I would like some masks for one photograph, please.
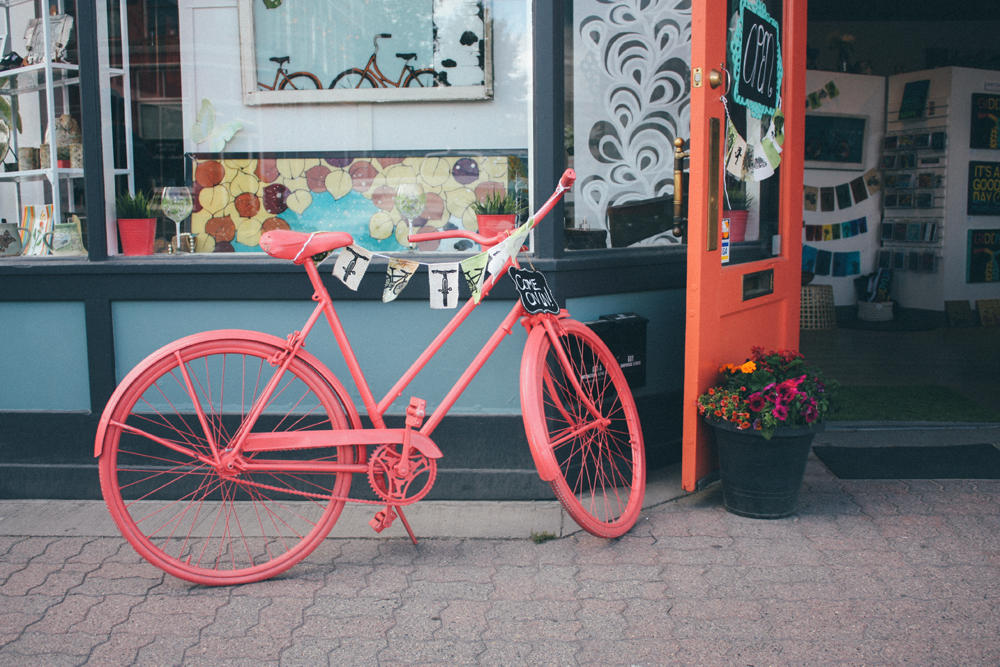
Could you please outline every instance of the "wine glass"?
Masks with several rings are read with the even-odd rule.
[[[161,196],[161,209],[164,215],[175,222],[176,230],[173,245],[177,252],[181,252],[181,222],[191,214],[193,207],[192,197],[189,187],[165,187]],[[193,252],[193,246],[188,251]]]
[[[422,187],[417,184],[402,184],[397,187],[395,202],[397,208],[405,219],[406,219],[410,234],[414,233],[413,226],[413,220],[419,216],[423,211],[426,205],[426,195]],[[411,243],[411,249],[414,247]]]

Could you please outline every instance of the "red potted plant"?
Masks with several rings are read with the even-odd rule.
[[[473,204],[473,211],[477,214],[478,233],[484,236],[494,236],[500,232],[512,230],[517,226],[517,217],[524,209],[516,197],[508,195],[503,192],[498,191],[488,195],[484,199]]]
[[[141,191],[133,195],[129,193],[118,196],[115,201],[118,228],[123,254],[129,256],[153,255],[157,219],[153,213],[154,209],[152,197]]]

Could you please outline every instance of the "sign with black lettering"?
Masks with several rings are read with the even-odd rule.
[[[1000,215],[1000,162],[984,162],[970,161],[967,209],[967,215],[980,215],[993,216]]]
[[[976,93],[972,95],[970,135],[970,148],[975,149],[979,148],[996,149],[1000,148],[1000,95]]]
[[[1000,283],[1000,229],[977,229],[968,231],[967,283]]]
[[[542,273],[525,269],[518,269],[514,267],[510,267],[507,272],[513,281],[522,305],[529,314],[537,314],[545,312],[553,314],[558,314],[560,310],[559,306]]]
[[[763,3],[758,0],[740,0],[740,19],[729,46],[734,66],[733,94],[737,102],[747,107],[755,118],[773,114],[778,105],[783,71],[780,47],[780,36],[779,25],[769,14]]]

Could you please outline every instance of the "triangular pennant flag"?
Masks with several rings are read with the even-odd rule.
[[[457,307],[459,299],[458,292],[460,269],[458,263],[429,264],[428,273],[430,292],[430,308],[435,309],[451,309]]]
[[[333,268],[333,275],[340,279],[349,289],[356,291],[369,265],[372,256],[371,252],[357,245],[343,247]]]
[[[481,297],[480,289],[484,279],[488,258],[486,253],[480,253],[461,262],[460,265],[463,275],[469,287],[474,301],[478,303]]]
[[[529,221],[513,232],[505,241],[508,254],[512,257],[516,257],[524,243],[529,233],[530,227],[533,221]]]
[[[385,286],[384,287],[382,301],[386,303],[393,301],[406,287],[410,279],[420,265],[420,262],[399,259],[395,258],[390,258],[387,269]]]
[[[490,275],[496,275],[500,272],[509,256],[506,243],[500,243],[487,250],[488,260],[488,265],[487,270]]]
[[[747,147],[746,143],[740,135],[730,120],[727,126],[727,137],[728,149],[726,161],[726,171],[739,180],[743,180],[744,176],[744,161]]]
[[[762,153],[765,155],[772,168],[777,168],[780,164],[781,161],[780,150],[770,137],[765,137],[761,142]]]
[[[751,174],[754,181],[762,181],[767,179],[774,175],[774,169],[763,147],[759,143],[754,145],[752,151],[748,151],[748,157],[752,160],[750,164],[752,168]]]
[[[785,140],[784,129],[785,118],[781,109],[776,109],[771,120],[774,126],[774,137],[775,143],[782,148]]]

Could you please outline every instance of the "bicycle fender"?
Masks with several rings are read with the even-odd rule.
[[[248,330],[217,330],[190,335],[169,343],[149,355],[127,374],[114,391],[103,412],[99,423],[95,440],[94,458],[101,456],[104,438],[113,412],[130,383],[150,366],[164,357],[189,344],[219,339],[242,339],[276,346],[280,348],[286,347],[287,341],[272,335]],[[341,403],[352,428],[361,430],[362,424],[359,415],[345,388],[332,372],[317,358],[302,347],[297,352],[298,358],[311,366],[324,377]]]
[[[546,337],[546,332],[542,326],[536,326],[530,330],[522,359],[520,375],[520,399],[523,407],[529,399],[530,393],[534,391],[534,379],[531,373],[531,369],[536,368],[539,361],[538,354],[542,347],[542,341],[538,339]],[[552,450],[545,441],[537,441],[537,430],[530,428],[525,422],[525,430],[530,450],[539,476],[543,481],[550,482],[555,479],[559,472],[558,463]]]

